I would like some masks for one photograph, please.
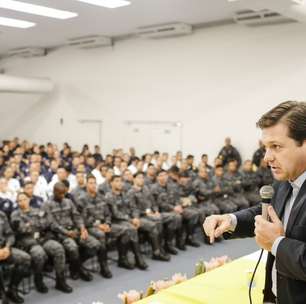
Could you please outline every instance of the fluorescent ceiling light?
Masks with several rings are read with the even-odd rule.
[[[303,4],[301,5],[305,4],[305,0],[292,0],[294,3],[299,4]]]
[[[0,17],[0,25],[12,27],[23,28],[23,29],[32,27],[36,25],[35,23],[21,20],[17,19],[10,18]]]
[[[116,8],[129,5],[132,3],[130,1],[122,0],[76,0],[78,1],[94,5],[110,8]]]
[[[59,19],[67,19],[75,17],[79,14],[76,13],[55,9],[44,6],[36,5],[28,3],[12,0],[0,0],[0,8],[2,8],[16,11],[21,12],[37,15],[54,18]]]

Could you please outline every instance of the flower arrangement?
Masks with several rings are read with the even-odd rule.
[[[136,302],[142,299],[157,293],[160,291],[181,283],[187,280],[187,276],[180,273],[176,273],[169,279],[154,281],[151,282],[145,294],[141,292],[135,290],[131,290],[127,292],[125,291],[117,296],[120,298],[123,304],[131,304]],[[217,257],[211,258],[210,262],[201,261],[196,264],[195,276],[209,271],[210,271],[223,265],[231,261],[231,259],[227,256],[220,256],[222,257]]]

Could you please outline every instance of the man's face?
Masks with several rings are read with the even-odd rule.
[[[215,169],[215,175],[218,177],[222,177],[223,175],[223,168],[221,167],[219,167]]]
[[[0,191],[2,192],[6,192],[8,187],[8,184],[6,179],[2,178],[0,180]]]
[[[13,176],[13,170],[9,167],[7,168],[6,169],[4,173],[4,176],[8,179],[12,178]]]
[[[55,172],[58,168],[58,162],[56,160],[52,160],[50,166],[51,170]]]
[[[95,167],[95,159],[92,157],[88,157],[87,160],[87,164],[92,167]]]
[[[179,180],[180,185],[185,186],[187,186],[190,180],[188,177],[180,177]]]
[[[67,175],[67,171],[65,169],[61,168],[57,170],[57,174],[60,181],[66,180],[68,176]]]
[[[133,178],[134,180],[132,173],[128,170],[127,169],[124,173],[123,178],[124,180],[129,182],[133,182]]]
[[[154,166],[149,166],[147,170],[147,174],[150,176],[155,176],[156,171]]]
[[[199,172],[199,176],[204,179],[207,179],[208,177],[208,175],[206,169],[202,168],[200,168]]]
[[[26,196],[28,195],[22,194],[21,193],[18,197],[18,204],[20,208],[24,210],[24,209],[28,209],[29,207],[30,199]]]
[[[229,162],[228,166],[228,170],[229,172],[233,172],[233,173],[237,171],[237,166],[236,162],[232,161],[230,162]]]
[[[189,166],[187,161],[183,161],[181,164],[181,170],[184,171],[188,170],[188,168]]]
[[[159,174],[157,178],[158,182],[162,185],[166,185],[168,178],[168,174],[165,172],[163,172]]]
[[[97,189],[97,187],[96,180],[94,178],[90,178],[89,180],[88,178],[87,185],[87,190],[92,193],[95,193]]]
[[[115,178],[112,182],[111,185],[113,190],[117,191],[121,191],[123,188],[123,186],[122,179],[118,177],[119,178]]]
[[[141,187],[143,187],[144,183],[144,176],[141,174],[137,175],[137,176],[134,181],[136,186]]]
[[[35,184],[37,183],[39,176],[39,172],[37,171],[31,171],[30,176],[32,183]]]
[[[60,188],[58,188],[54,187],[54,198],[58,201],[62,201],[64,198],[66,193],[66,189],[62,187]]]
[[[109,182],[110,181],[114,173],[112,169],[108,169],[106,174],[106,178]]]
[[[247,172],[251,172],[252,170],[252,162],[250,161],[245,161],[244,165],[243,166],[243,170]]]
[[[118,168],[120,168],[121,160],[119,157],[116,157],[114,161],[114,166]]]
[[[33,184],[26,184],[24,187],[24,192],[30,197],[34,196],[33,195],[33,193],[34,189]]]
[[[72,161],[72,164],[76,169],[77,167],[80,163],[80,158],[78,157],[74,157]]]
[[[206,164],[208,163],[208,157],[207,156],[203,156],[202,158],[202,162]]]
[[[225,140],[225,144],[226,146],[230,146],[231,144],[231,140],[228,136]]]
[[[101,174],[104,178],[106,176],[108,168],[104,166],[102,166],[101,169]]]
[[[288,136],[288,128],[284,123],[279,123],[274,126],[267,128],[263,129],[262,134],[262,141],[266,148],[265,159],[270,167],[271,167],[272,173],[275,179],[281,181],[289,180],[293,181],[306,170],[306,139],[301,146],[298,146],[296,141]]]
[[[168,153],[163,153],[162,156],[162,160],[163,162],[167,162],[169,157]]]
[[[188,165],[188,166],[192,166],[193,164],[194,159],[192,158],[188,158],[186,161]]]
[[[76,176],[76,178],[78,185],[83,186],[85,183],[85,177],[83,173],[77,173]]]

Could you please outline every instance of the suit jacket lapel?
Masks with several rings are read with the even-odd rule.
[[[302,186],[293,204],[293,205],[289,218],[286,231],[288,231],[289,232],[294,224],[301,208],[302,207],[306,200],[306,181],[305,181]]]
[[[287,182],[281,184],[276,196],[274,204],[274,208],[277,214],[280,219],[283,217],[284,209],[286,203],[288,199],[290,194],[291,194],[292,188],[289,182]]]

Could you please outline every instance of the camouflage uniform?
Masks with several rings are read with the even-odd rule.
[[[119,193],[115,193],[113,191],[106,193],[105,199],[109,208],[111,212],[112,218],[112,233],[116,239],[120,240],[118,244],[119,258],[119,263],[126,258],[128,247],[129,243],[135,256],[136,264],[140,269],[146,269],[147,267],[140,252],[138,234],[138,232],[134,225],[131,223],[132,217],[132,212],[127,195],[123,192]]]
[[[7,293],[8,297],[14,301],[20,299],[17,293],[17,289],[19,284],[23,278],[30,275],[31,257],[25,252],[12,246],[14,245],[15,241],[15,237],[13,232],[10,226],[7,216],[0,210],[0,248],[8,247],[10,250],[10,254],[8,258],[4,260],[0,261],[0,265],[13,265],[13,269],[11,275],[11,279],[9,285],[9,289]],[[3,286],[0,288],[3,289]],[[1,290],[2,292],[5,290]]]
[[[221,188],[220,192],[213,191],[213,200],[214,204],[216,204],[222,214],[227,213],[232,213],[236,211],[237,211],[237,207],[235,203],[231,200],[230,196],[232,193],[232,189],[231,187],[226,180],[222,177],[220,178],[216,176],[212,176],[212,184],[214,189],[217,185]]]
[[[63,278],[65,269],[65,251],[62,245],[58,242],[52,239],[52,234],[49,229],[52,222],[51,215],[42,209],[31,208],[27,211],[23,211],[19,209],[13,212],[11,216],[11,223],[16,235],[16,246],[21,249],[29,253],[32,259],[32,264],[34,272],[34,279],[36,286],[39,291],[46,289],[47,290],[42,281],[43,278],[42,273],[49,256],[52,259],[56,273],[59,278]]]
[[[111,187],[108,181],[105,181],[105,182],[101,184],[98,186],[98,190],[99,194],[102,194],[100,195],[105,196],[107,193],[112,191],[111,188]]]
[[[81,227],[84,227],[84,223],[80,215],[72,201],[68,199],[64,198],[61,203],[53,199],[44,204],[44,210],[52,215],[51,229],[55,236],[56,240],[60,242],[63,246],[65,250],[68,257],[70,263],[71,271],[74,274],[81,270],[80,265],[80,259],[82,263],[83,262],[92,257],[96,255],[100,247],[100,243],[96,239],[89,235],[87,239],[84,240],[80,238],[80,231]],[[70,231],[74,231],[78,233],[78,237],[75,239],[71,238],[66,234]],[[78,250],[80,245],[80,251]]]
[[[233,173],[231,172],[227,172],[224,176],[224,177],[227,181],[229,185],[232,189],[232,193],[230,195],[230,199],[232,200],[239,210],[245,209],[249,207],[249,203],[248,201],[243,194],[242,180],[242,176],[240,172],[236,171],[238,172]]]
[[[91,196],[88,192],[84,192],[79,198],[77,202],[77,205],[80,212],[84,221],[86,227],[90,235],[96,239],[100,244],[98,251],[98,258],[100,265],[101,274],[106,277],[111,277],[111,274],[108,268],[107,259],[107,241],[109,234],[111,238],[112,232],[107,234],[98,227],[102,224],[106,224],[111,226],[111,214],[107,205],[104,199],[101,195]]]
[[[213,202],[213,185],[211,181],[209,180],[204,179],[198,176],[193,182],[192,184],[192,188],[195,195],[198,201],[198,205],[197,206],[199,209],[201,214],[200,217],[200,223],[203,224],[206,217],[215,214],[220,214],[220,210],[219,209]]]
[[[244,195],[249,202],[250,205],[253,206],[260,202],[261,200],[258,187],[259,179],[255,172],[251,171],[243,171],[242,174],[242,186],[244,190]]]
[[[129,203],[131,207],[132,211],[132,218],[136,218],[140,219],[140,225],[139,230],[147,235],[152,245],[153,253],[153,258],[156,257],[157,258],[161,257],[161,244],[163,240],[163,222],[162,215],[157,216],[147,215],[148,210],[153,213],[159,212],[158,207],[155,202],[150,190],[146,185],[141,188],[133,187],[129,190],[128,195]]]

